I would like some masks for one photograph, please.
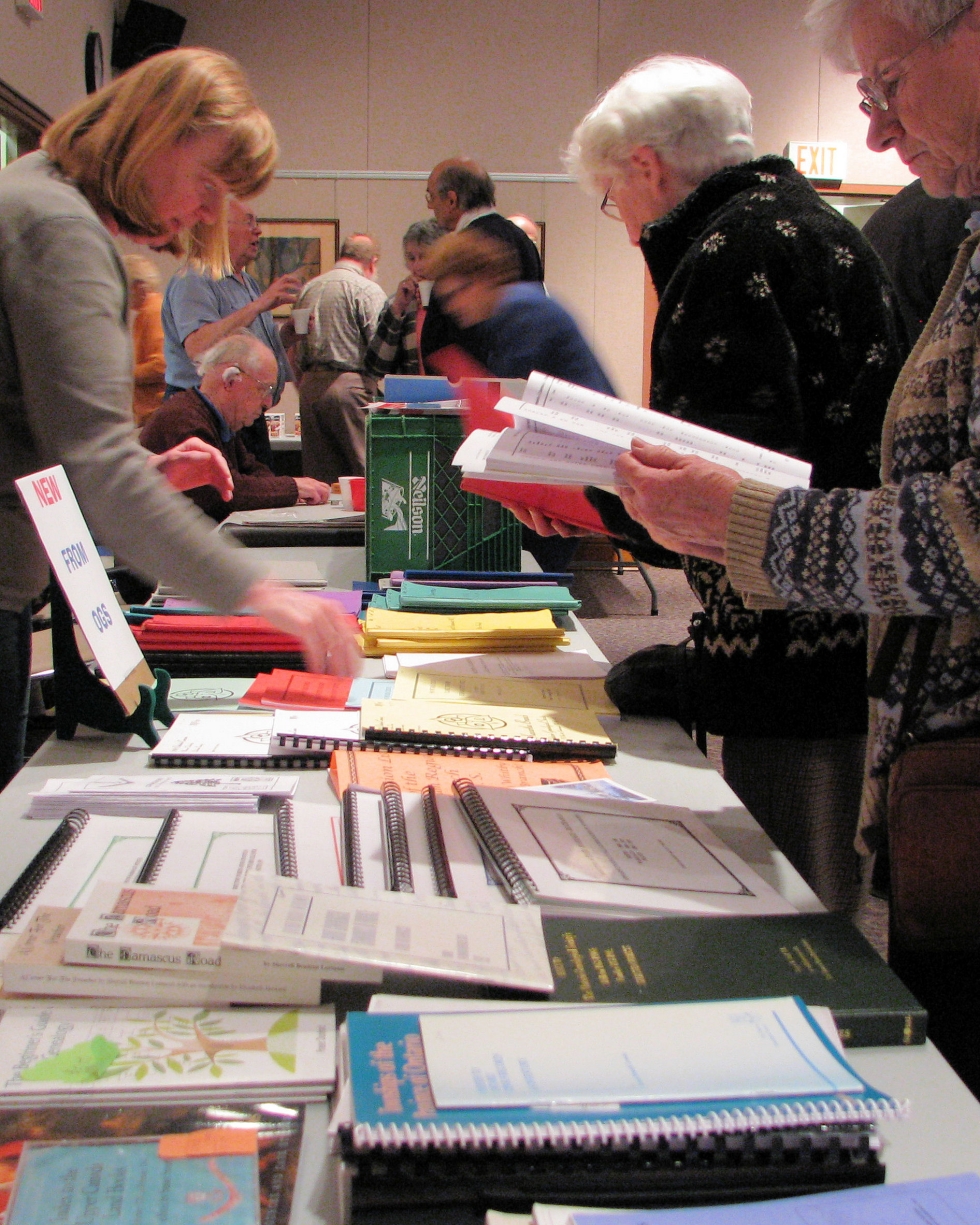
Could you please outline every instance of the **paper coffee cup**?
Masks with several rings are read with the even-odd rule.
[[[341,489],[341,504],[346,510],[363,511],[365,507],[366,478],[354,476],[349,477],[341,476],[339,482]]]
[[[309,321],[311,312],[311,308],[294,308],[291,315],[292,320],[295,332],[299,335],[304,335],[308,334],[309,328]]]
[[[434,282],[431,280],[421,280],[417,283],[421,303],[423,307],[428,307]]]

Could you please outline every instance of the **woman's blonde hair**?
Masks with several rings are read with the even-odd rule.
[[[279,150],[270,120],[258,106],[240,66],[228,56],[203,48],[184,48],[158,54],[137,65],[57,119],[44,133],[41,146],[62,172],[75,183],[96,210],[112,219],[128,235],[149,238],[165,236],[152,204],[146,176],[147,162],[162,150],[188,138],[221,130],[227,137],[225,157],[211,170],[236,196],[247,198],[263,190],[273,173]],[[215,223],[196,225],[192,235],[176,237],[164,248],[177,255],[187,253],[214,275],[230,270],[224,200]]]
[[[487,281],[496,286],[520,280],[520,263],[516,251],[505,243],[471,228],[447,235],[436,242],[426,253],[424,264],[425,275],[430,279],[437,280],[447,276],[456,276]]]

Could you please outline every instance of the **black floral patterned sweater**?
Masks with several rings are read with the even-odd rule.
[[[811,462],[813,489],[871,488],[877,484],[882,419],[904,355],[896,306],[882,264],[854,226],[824,202],[787,159],[769,156],[718,172],[703,182],[670,214],[646,227],[640,244],[660,300],[652,342],[652,408]],[[867,723],[865,621],[861,615],[810,611],[749,611],[733,588],[723,566],[686,556],[683,568],[707,615],[700,671],[701,714],[711,733],[815,738],[863,733]],[[649,538],[612,494],[588,491],[608,527],[637,557],[656,557]]]

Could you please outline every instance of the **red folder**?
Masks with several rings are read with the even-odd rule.
[[[598,512],[588,501],[581,487],[573,486],[557,486],[487,480],[474,477],[464,477],[461,483],[463,490],[500,502],[504,502],[521,508],[538,510],[547,517],[599,534],[609,534]]]

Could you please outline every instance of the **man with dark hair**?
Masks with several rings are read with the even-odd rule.
[[[295,306],[310,310],[308,334],[297,337],[295,360],[302,374],[299,387],[304,475],[333,483],[342,475],[363,475],[365,470],[365,406],[375,397],[376,379],[365,371],[365,354],[387,300],[375,277],[380,252],[372,235],[356,233],[344,239],[339,259],[331,271],[309,280]]]
[[[525,233],[497,211],[493,181],[484,168],[472,160],[456,158],[438,163],[430,173],[425,194],[427,204],[439,224],[447,231],[457,231],[473,227],[514,249],[520,263],[520,280],[541,282],[543,278],[540,258],[537,249]],[[486,365],[487,347],[483,325],[461,328],[433,299],[427,312],[421,335],[421,351],[426,370],[439,370],[442,364],[435,354],[452,346],[462,349],[482,365]]]

